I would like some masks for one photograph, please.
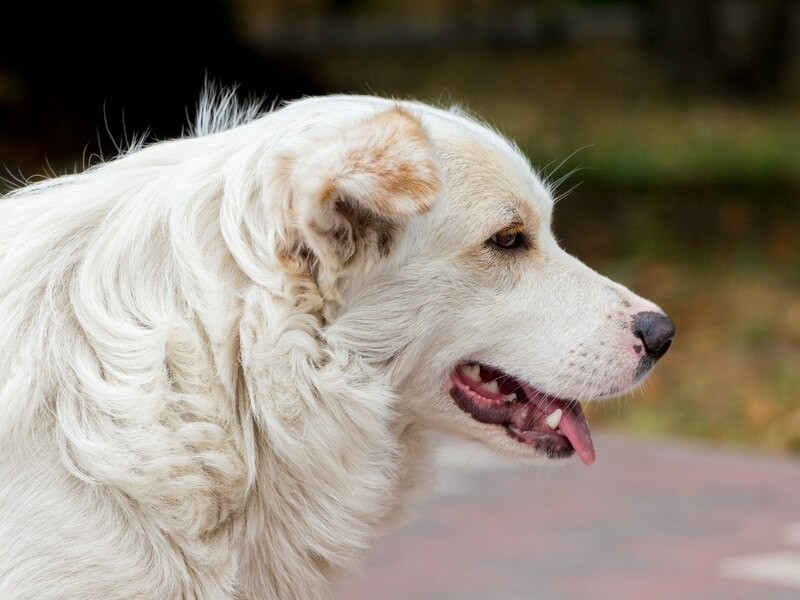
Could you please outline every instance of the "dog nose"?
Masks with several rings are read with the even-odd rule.
[[[634,315],[632,326],[634,334],[641,339],[647,354],[656,359],[660,358],[666,353],[670,346],[675,333],[675,326],[671,319],[664,314],[655,312],[639,312]]]

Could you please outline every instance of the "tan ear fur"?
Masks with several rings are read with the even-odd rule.
[[[292,168],[293,209],[297,217],[297,225],[314,253],[321,262],[346,264],[363,250],[375,247],[382,254],[388,253],[393,233],[405,218],[425,213],[430,209],[440,186],[439,174],[432,145],[421,123],[405,110],[397,107],[372,116],[356,125],[317,141],[310,153],[296,159]]]

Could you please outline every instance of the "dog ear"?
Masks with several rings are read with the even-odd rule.
[[[421,122],[404,110],[398,107],[378,114],[317,142],[312,151],[296,160],[292,175],[292,205],[297,225],[310,249],[321,263],[331,266],[346,265],[362,252],[376,250],[385,256],[390,251],[392,235],[405,219],[428,211],[439,188],[439,176],[432,146]]]

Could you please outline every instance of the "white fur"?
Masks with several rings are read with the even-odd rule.
[[[497,134],[462,115],[412,103],[350,96],[303,100],[228,130],[209,106],[200,122],[201,137],[158,143],[86,171],[25,187],[0,200],[0,598],[317,598],[327,596],[338,575],[354,569],[375,538],[396,523],[408,498],[428,481],[426,429],[442,429],[473,437],[508,455],[531,459],[535,453],[460,411],[446,395],[446,380],[456,363],[469,359],[496,365],[555,395],[590,398],[616,393],[637,383],[629,316],[656,307],[593,272],[560,250],[550,232],[552,197],[519,153]],[[498,264],[483,244],[504,222],[515,202],[536,217],[535,250],[525,261]],[[358,227],[331,202],[342,196],[369,216]],[[391,232],[381,248],[369,225],[375,220]],[[386,174],[403,173],[410,185],[400,189],[387,183]]]

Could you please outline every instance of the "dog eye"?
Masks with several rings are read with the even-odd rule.
[[[500,249],[507,250],[515,249],[522,246],[524,243],[524,235],[519,231],[515,229],[508,229],[496,233],[488,240],[492,245]]]

